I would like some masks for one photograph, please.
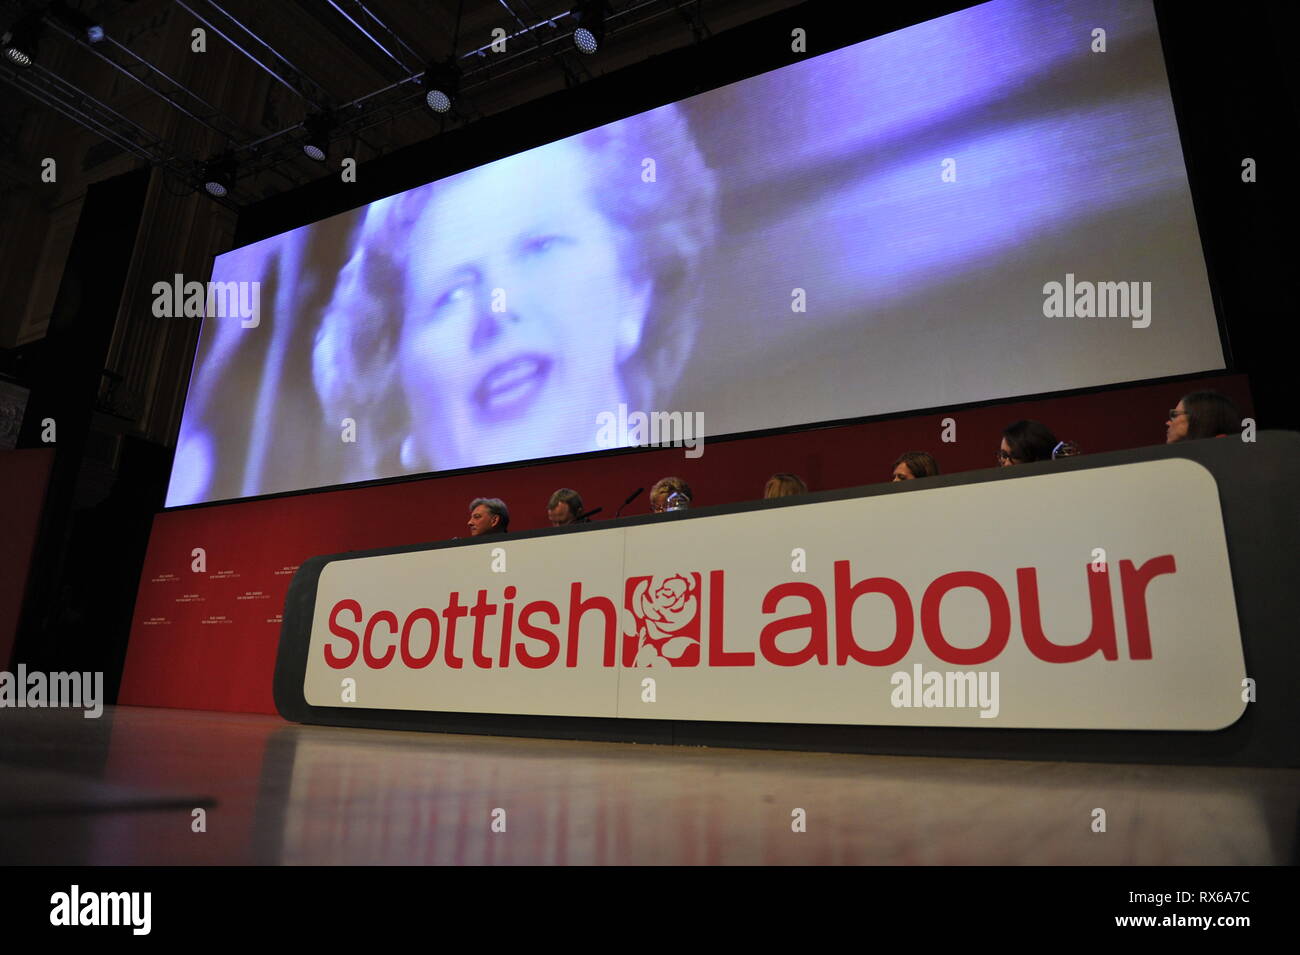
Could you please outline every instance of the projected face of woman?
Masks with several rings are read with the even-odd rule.
[[[400,359],[402,383],[410,405],[412,436],[427,463],[441,469],[586,451],[596,447],[597,414],[616,411],[627,395],[618,369],[639,345],[650,296],[650,283],[632,276],[619,255],[626,236],[595,206],[588,154],[574,142],[559,142],[465,174],[439,188],[413,228]]]

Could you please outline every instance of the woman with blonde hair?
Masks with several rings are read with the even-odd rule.
[[[763,496],[766,499],[804,494],[808,492],[807,484],[795,474],[779,472],[770,477],[765,484]]]
[[[624,404],[651,410],[674,389],[695,341],[703,260],[716,235],[716,186],[678,106],[670,105],[528,151],[375,203],[368,209],[353,252],[319,328],[313,352],[314,381],[329,422],[351,417],[358,425],[350,481],[404,473],[453,469],[586,452],[597,448],[597,416]],[[642,159],[652,151],[658,156],[654,181],[642,180]]]

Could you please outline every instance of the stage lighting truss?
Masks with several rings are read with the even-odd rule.
[[[697,4],[682,0],[637,0],[619,8],[603,0],[578,0],[568,13],[525,21],[512,0],[501,0],[515,26],[508,55],[496,56],[493,44],[420,66],[419,54],[358,0],[337,0],[347,19],[365,38],[381,47],[405,75],[351,101],[330,106],[330,93],[278,54],[270,44],[212,0],[175,0],[176,4],[230,41],[232,47],[302,99],[310,116],[329,114],[334,123],[323,138],[303,121],[260,137],[203,97],[105,33],[101,24],[59,0],[44,5],[42,15],[29,11],[3,35],[0,80],[193,188],[199,169],[213,168],[222,175],[200,178],[197,186],[227,206],[234,182],[234,159],[240,176],[252,182],[272,170],[295,186],[302,182],[291,161],[302,152],[324,162],[330,141],[349,139],[363,143],[376,155],[387,150],[367,144],[362,133],[418,109],[461,120],[472,114],[463,104],[467,96],[538,64],[549,63],[563,69],[568,86],[589,78],[571,43],[592,54],[602,48],[608,35],[625,34],[673,9],[684,15]],[[93,93],[41,67],[36,48],[55,34],[75,43],[86,53],[225,140],[220,155],[231,161],[200,163],[98,99]],[[692,21],[697,40],[704,32]]]
[[[41,24],[39,15],[29,14],[20,19],[3,35],[2,42],[4,57],[12,65],[23,68],[30,68],[34,62],[41,33]]]
[[[317,114],[309,117],[304,123],[306,134],[302,147],[304,154],[313,160],[319,162],[324,162],[327,157],[331,135],[333,131],[333,120],[326,114]]]
[[[426,106],[435,113],[444,114],[450,111],[453,99],[459,90],[461,79],[461,73],[453,58],[447,61],[430,63],[425,70],[422,80]]]
[[[584,54],[593,55],[598,51],[605,38],[605,21],[608,10],[605,0],[580,0],[573,13],[577,24],[573,34],[573,41],[578,50]]]
[[[225,198],[233,188],[236,172],[236,164],[233,157],[226,155],[208,160],[204,165],[200,179],[203,188],[207,194],[215,198]]]

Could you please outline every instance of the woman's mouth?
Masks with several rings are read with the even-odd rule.
[[[483,417],[490,421],[498,421],[517,416],[529,406],[546,383],[553,366],[552,358],[536,354],[524,354],[500,363],[489,369],[472,392],[472,400]]]

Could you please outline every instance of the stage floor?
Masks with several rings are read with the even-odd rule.
[[[1140,864],[1292,864],[1296,861],[1300,771],[843,755],[466,736],[299,726],[272,716],[118,707],[93,720],[69,710],[0,709],[0,864]],[[1104,809],[1106,832],[1093,832],[1095,809]]]

